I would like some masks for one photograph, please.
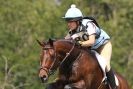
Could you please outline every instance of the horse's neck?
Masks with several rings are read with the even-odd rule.
[[[66,55],[63,57],[66,58],[62,60],[64,61],[65,60],[64,64],[65,63],[69,63],[69,65],[73,63],[77,58],[81,51],[76,49],[76,48],[71,47],[68,51],[65,52]],[[65,49],[64,47],[63,50]]]
[[[76,48],[73,48],[73,46],[68,46],[70,47],[64,46],[65,47],[61,49],[62,53],[60,51],[60,56],[61,54],[62,55],[62,56],[62,60],[61,58],[62,62],[60,66],[61,71],[62,70],[65,70],[63,74],[66,74],[67,76],[71,75],[69,74],[71,70],[72,72],[72,67],[74,62],[76,61],[74,60],[77,60],[79,53],[80,55],[80,50]],[[62,54],[66,54],[67,55],[63,55]]]

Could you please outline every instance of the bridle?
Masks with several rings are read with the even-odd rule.
[[[65,61],[72,52],[75,46],[75,44],[73,44],[73,45],[69,52],[66,53],[66,55],[61,62],[60,65]]]
[[[43,67],[41,64],[40,69],[41,71],[41,69],[45,71],[46,71],[46,72],[48,75],[52,73],[52,68],[53,68],[55,64],[58,59],[57,60],[58,56],[56,52],[56,49],[53,47],[46,47],[46,45],[43,49],[43,50],[47,50],[52,49],[54,50],[54,61],[53,61],[51,66],[49,67],[51,68]],[[75,46],[75,44],[73,44],[72,48],[68,51],[70,52],[67,52],[65,56],[61,62],[60,61],[60,65],[69,57],[73,50]]]

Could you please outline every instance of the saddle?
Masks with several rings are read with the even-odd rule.
[[[105,60],[107,59],[105,59],[97,52],[93,50],[92,51],[95,55],[98,62],[100,66],[100,68],[101,68],[104,75],[102,82],[107,81],[107,78],[105,69],[107,65]],[[119,86],[119,82],[117,77],[116,76],[115,74],[115,81],[117,86]]]

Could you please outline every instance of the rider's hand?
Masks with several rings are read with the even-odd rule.
[[[75,45],[76,44],[78,46],[82,46],[82,41],[76,41]]]

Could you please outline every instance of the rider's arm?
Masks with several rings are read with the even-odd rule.
[[[87,26],[87,29],[86,29],[89,35],[89,37],[87,41],[85,41],[81,42],[81,46],[85,47],[89,47],[93,45],[95,42],[96,29],[96,25],[95,24],[90,22],[90,23],[87,24],[88,28]]]
[[[95,42],[95,34],[93,34],[89,36],[89,40],[81,42],[81,46],[85,47],[89,47],[93,45]]]

